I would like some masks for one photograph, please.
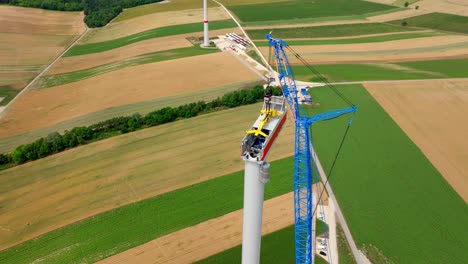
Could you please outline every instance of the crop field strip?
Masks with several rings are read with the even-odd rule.
[[[368,34],[399,32],[412,31],[420,30],[414,28],[404,27],[397,25],[378,23],[361,23],[359,24],[327,25],[325,26],[300,27],[294,28],[282,28],[274,29],[274,37],[285,39],[304,38],[333,37],[356,36]],[[264,40],[266,34],[270,32],[270,29],[259,29],[257,30],[247,30],[247,32],[252,39],[257,40]]]
[[[0,259],[4,263],[24,263],[40,259],[52,263],[60,263],[93,262],[146,242],[161,236],[225,214],[242,208],[243,176],[243,171],[190,186],[149,199],[118,208],[57,230],[4,251],[0,252]],[[272,162],[272,177],[275,177],[275,185],[271,184],[265,191],[265,200],[291,191],[292,187],[289,177],[281,176],[292,174],[292,158]],[[173,208],[177,204],[177,211]],[[157,217],[153,217],[156,212]]]
[[[271,263],[295,263],[295,251],[294,244],[295,246],[294,235],[294,226],[289,226],[289,227],[276,231],[266,235],[262,236],[260,256],[260,263],[270,264]],[[198,264],[234,263],[241,263],[242,251],[242,246],[240,245],[212,256],[194,263]],[[314,256],[314,264],[326,264],[327,262],[318,256]],[[340,257],[340,263],[353,263],[351,262],[341,262],[342,260]],[[346,243],[346,239],[342,242]]]
[[[136,103],[113,107],[70,119],[50,126],[26,132],[15,136],[0,138],[0,153],[9,152],[18,146],[32,142],[37,139],[44,137],[54,132],[62,132],[75,127],[86,126],[97,123],[102,120],[106,120],[114,117],[131,115],[135,113],[145,114],[166,107],[174,107],[188,103],[196,102],[201,100],[208,101],[221,97],[225,94],[239,89],[249,87],[258,83],[256,82],[244,82],[246,81],[215,87],[197,91],[187,92],[183,94],[171,96],[167,96],[151,100],[143,101]],[[1,88],[0,95],[1,97]]]
[[[198,56],[163,61],[121,69],[76,82],[44,89],[30,90],[13,103],[1,121],[0,132],[0,137],[9,137],[33,130],[50,126],[74,118],[106,109],[168,96],[173,96],[201,90],[244,82],[255,82],[262,79],[239,61],[234,59],[227,53],[218,52],[204,55],[202,64]],[[43,104],[45,100],[49,104]]]
[[[316,40],[312,39],[310,40],[286,40],[289,46],[299,46],[322,45],[335,45],[346,44],[369,43],[375,43],[396,40],[409,39],[426,37],[439,36],[445,35],[445,33],[437,32],[422,32],[420,33],[404,33],[379,36],[359,37],[355,38],[339,39],[326,39]],[[260,47],[268,47],[270,44],[266,41],[255,41],[255,44]]]
[[[18,90],[17,93],[31,80],[49,63],[69,45],[80,34],[85,30],[82,21],[82,15],[76,12],[69,13],[63,12],[56,12],[3,5],[0,6],[0,93],[8,97],[0,103],[0,105],[5,105],[9,102],[14,94],[11,90]]]
[[[427,28],[445,31],[451,32],[455,32],[464,34],[468,34],[468,16],[460,16],[451,14],[439,13],[431,13],[429,14],[422,15],[400,20],[390,21],[389,23],[397,24],[399,25],[404,22],[406,22],[408,27],[416,27]]]
[[[468,78],[468,71],[466,70],[468,66],[468,59],[451,59],[447,60],[419,61],[410,62],[388,63],[376,64],[378,63],[360,64],[346,64],[324,65],[316,65],[315,68],[331,82],[361,81],[376,80],[404,80],[427,79],[452,78]],[[308,81],[312,80],[319,81],[315,75],[311,75],[309,70],[304,66],[293,66],[296,77],[301,80]]]
[[[372,21],[373,17],[378,16],[400,12],[407,9],[401,8],[395,8],[387,10],[374,12],[357,15],[332,16],[326,17],[301,18],[280,20],[272,20],[249,22],[242,22],[243,27],[259,27],[261,28],[270,26],[275,28],[278,27],[283,27],[287,25],[304,24],[309,24],[322,23],[327,22],[333,24],[361,23]]]
[[[35,88],[46,88],[70,83],[75,82],[96,76],[102,74],[124,68],[139,65],[151,63],[188,57],[209,54],[220,51],[216,49],[205,49],[194,46],[192,47],[182,48],[148,53],[120,61],[98,66],[88,69],[72,72],[46,76],[40,79],[40,83]]]
[[[0,181],[5,181],[2,185],[2,213],[0,220],[2,238],[0,248],[20,242],[92,215],[123,205],[202,181],[240,170],[243,166],[239,158],[238,145],[244,134],[245,129],[251,124],[252,115],[259,112],[260,103],[235,109],[212,113],[112,138],[77,148],[40,160],[0,172]],[[277,141],[270,158],[274,160],[290,156],[293,152],[290,142],[292,138],[292,127],[287,123],[282,132],[282,137]],[[31,188],[35,191],[29,195],[18,197],[18,193]],[[231,120],[229,126],[218,126],[224,120]],[[225,156],[219,156],[219,148],[224,149]],[[55,206],[56,210],[45,210],[50,206]],[[126,164],[122,168],[114,164]],[[39,215],[33,212],[37,210],[42,211]],[[48,174],[47,179],[40,177]],[[192,151],[187,153],[187,147]],[[211,163],[215,166],[205,166]],[[25,216],[22,212],[29,212]],[[221,134],[225,137],[216,137]]]
[[[158,28],[153,29],[132,35],[108,41],[73,46],[64,56],[74,56],[97,53],[121,47],[144,40],[161,37],[202,31],[201,23],[193,23],[191,24],[177,25]],[[214,21],[210,23],[210,30],[213,30],[236,27],[236,24],[230,20],[224,20],[220,21]]]
[[[159,12],[177,11],[182,10],[195,9],[202,8],[202,2],[199,2],[191,0],[171,0],[170,2],[162,3],[149,4],[124,10],[113,22],[119,22]],[[241,5],[263,3],[279,2],[290,1],[288,0],[220,0],[220,2],[224,4],[229,6],[236,5]],[[216,7],[218,6],[215,2],[208,1],[208,7]]]
[[[468,141],[465,140],[465,136],[468,132],[468,123],[459,121],[465,119],[465,115],[468,111],[468,78],[466,79],[453,79],[449,81],[439,80],[414,82],[368,83],[364,85],[367,90],[396,122],[418,147],[464,200],[468,202],[468,162]]]
[[[238,18],[243,22],[271,21],[273,16],[277,20],[284,20],[309,18],[330,17],[344,16],[351,14],[361,15],[367,13],[382,11],[396,8],[391,6],[358,0],[345,1],[343,0],[317,0],[312,4],[306,0],[293,0],[295,1],[279,2],[266,4],[264,3],[256,5],[234,6],[229,7]]]

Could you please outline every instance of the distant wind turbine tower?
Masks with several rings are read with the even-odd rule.
[[[207,4],[207,0],[203,0],[204,6],[204,39],[204,46],[209,46],[208,28],[208,17]]]

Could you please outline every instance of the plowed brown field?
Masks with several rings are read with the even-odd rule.
[[[92,43],[110,40],[127,36],[148,30],[165,26],[178,25],[198,22],[202,23],[203,19],[203,9],[189,9],[191,10],[171,11],[154,13],[119,22],[112,23],[105,27],[91,30],[80,42],[83,43]],[[212,21],[229,19],[229,16],[219,7],[215,7],[213,8],[209,8],[209,20]]]
[[[432,81],[365,84],[366,88],[421,150],[426,156],[464,200],[468,202],[468,141],[466,137],[468,133],[468,124],[465,117],[468,112],[468,81],[461,80],[457,81]]]

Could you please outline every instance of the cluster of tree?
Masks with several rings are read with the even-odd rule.
[[[0,165],[11,164],[21,164],[30,161],[36,160],[74,147],[117,135],[178,120],[192,117],[217,110],[255,103],[264,97],[264,90],[262,86],[256,86],[251,89],[240,90],[228,93],[210,102],[199,101],[199,102],[187,104],[177,107],[166,107],[149,113],[143,116],[137,113],[130,116],[117,117],[94,124],[90,126],[76,127],[61,134],[57,132],[51,133],[47,137],[39,139],[30,144],[22,145],[18,147],[10,153],[0,154]],[[273,89],[274,95],[281,95],[281,90],[277,87]]]
[[[25,7],[31,7],[51,10],[70,11],[79,11],[83,10],[83,0],[0,0],[0,4],[8,4]]]
[[[0,4],[9,4],[18,6],[39,8],[51,10],[70,11],[84,11],[85,16],[84,21],[89,27],[101,27],[105,25],[122,12],[123,8],[128,8],[151,3],[159,2],[163,0],[0,0]]]

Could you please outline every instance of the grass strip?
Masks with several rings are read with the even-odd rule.
[[[294,225],[293,225],[286,228],[273,232],[262,237],[260,256],[260,263],[270,264],[271,263],[295,263],[295,252],[294,229]],[[242,263],[242,246],[240,245],[209,257],[194,263],[201,264],[210,264],[233,263]]]
[[[422,15],[403,19],[399,20],[390,21],[389,23],[400,25],[406,22],[406,26],[413,27],[420,27],[433,29],[459,33],[468,34],[468,16],[460,16],[451,14],[439,13],[430,13]]]
[[[379,23],[360,23],[358,24],[331,25],[308,27],[286,28],[278,28],[273,30],[273,36],[277,38],[289,39],[298,38],[335,37],[352,36],[356,36],[369,34],[388,33],[397,32],[414,31],[419,29],[404,27],[398,25]],[[247,30],[247,32],[252,39],[259,40],[265,40],[265,34],[269,33],[272,29],[258,29],[256,30]]]
[[[42,77],[38,88],[47,88],[55,86],[62,85],[82,80],[106,73],[128,67],[175,59],[208,54],[218,52],[218,49],[204,49],[197,46],[182,48],[148,53],[120,61],[102,65],[87,69],[71,72]]]
[[[4,100],[0,101],[0,106],[4,106],[8,104],[21,90],[16,89],[12,88],[9,86],[0,86],[0,97],[3,97],[3,99]]]
[[[359,15],[392,9],[396,7],[376,3],[358,0],[316,0],[312,3],[308,0],[296,0],[294,1],[289,1],[269,3],[265,3],[253,5],[245,5],[231,6],[229,7],[242,22],[268,21],[273,19],[280,20],[328,17],[344,16],[352,14]]]
[[[390,41],[408,39],[437,36],[441,36],[446,34],[438,32],[422,32],[420,33],[406,33],[378,36],[363,37],[344,39],[338,39],[316,40],[287,40],[288,45],[293,46],[319,45],[330,45],[349,44],[370,43],[374,43]],[[255,41],[256,46],[265,47],[269,46],[269,43],[266,41]]]
[[[444,60],[424,61],[380,64],[346,64],[324,65],[317,65],[313,67],[331,82],[363,81],[374,80],[403,80],[426,79],[451,78],[461,78],[468,77],[468,59],[454,59],[450,60]],[[319,77],[310,72],[305,66],[292,66],[298,80],[316,81],[320,81]]]
[[[197,184],[109,211],[54,231],[6,250],[0,252],[0,263],[29,263],[40,260],[50,263],[91,263],[139,245],[159,237],[242,208],[243,196],[243,171],[235,173]],[[292,191],[292,183],[293,157],[271,162],[271,176],[272,180],[265,189],[265,199],[269,199]]]
[[[380,15],[397,12],[404,10],[404,8],[394,8],[387,10],[374,12],[358,15],[349,15],[335,16],[323,17],[305,18],[301,18],[281,20],[270,20],[264,21],[246,22],[242,22],[242,26],[259,26],[278,25],[282,25],[299,24],[319,22],[330,21],[356,20],[364,20],[369,17]]]
[[[64,54],[64,57],[68,57],[102,52],[125,46],[130,44],[149,39],[167,36],[204,31],[201,23],[192,23],[190,24],[168,26],[149,30],[128,36],[108,41],[73,46],[68,52]],[[236,24],[231,20],[223,20],[217,21],[210,22],[210,30],[213,30],[236,27]]]

